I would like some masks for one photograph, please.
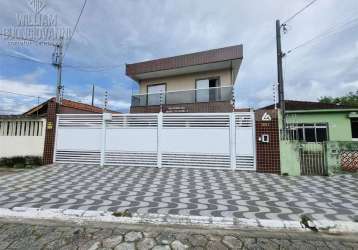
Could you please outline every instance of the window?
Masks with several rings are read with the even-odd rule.
[[[162,101],[162,104],[165,104],[165,100],[166,84],[164,83],[162,84],[158,84],[148,85],[147,88],[147,104],[150,105],[160,105]]]
[[[354,140],[358,140],[358,118],[353,118],[352,117],[351,122],[352,137]]]
[[[197,102],[201,102],[218,101],[220,92],[219,94],[220,89],[218,88],[220,84],[219,82],[219,78],[211,78],[209,79],[205,79],[197,80],[196,83],[196,100]]]
[[[291,134],[294,134],[297,140],[308,142],[323,142],[328,140],[328,131],[327,124],[317,123],[315,124],[290,124],[288,125],[290,130],[298,131],[296,132]]]

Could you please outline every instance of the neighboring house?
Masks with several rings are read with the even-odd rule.
[[[0,115],[0,158],[4,157],[23,156],[42,156],[43,152],[45,138],[46,124],[46,119],[41,117],[29,117],[21,115]]]
[[[338,141],[358,141],[358,107],[347,106],[345,105],[327,104],[318,102],[296,101],[288,100],[285,101],[287,124],[290,129],[297,129],[297,134],[298,140],[309,142]],[[264,108],[262,109],[273,108],[273,104]]]
[[[56,108],[55,98],[51,98],[45,102],[32,108],[21,115],[6,115],[0,116],[0,157],[27,156],[43,156],[45,164],[52,163],[52,157],[54,148],[56,118],[56,114],[84,114],[103,113],[103,109],[101,108],[78,102],[71,101],[66,99],[62,100],[62,104]]]
[[[223,48],[165,58],[126,65],[126,74],[139,84],[139,94],[133,95],[130,112],[133,113],[152,113],[159,112],[161,107],[163,112],[229,112],[233,111],[233,89],[243,57],[243,45],[237,45]]]
[[[280,159],[281,173],[291,175],[326,175],[341,171],[358,171],[358,107],[302,101],[295,101],[285,100],[287,130],[280,130]],[[274,105],[270,105],[259,110],[264,110],[274,108]],[[280,126],[283,123],[279,122]]]

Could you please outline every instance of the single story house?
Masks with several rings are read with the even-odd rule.
[[[317,102],[316,102],[285,100],[286,114],[286,121],[289,128],[293,129],[297,129],[298,133],[297,136],[300,141],[312,142],[335,141],[358,141],[358,107],[355,107],[344,105],[329,104]],[[271,105],[263,108],[263,109],[275,107]]]
[[[82,103],[69,100],[63,98],[61,105],[56,104],[55,98],[52,98],[34,107],[20,115],[0,115],[0,157],[29,156],[39,156],[43,157],[44,163],[48,164],[52,163],[55,137],[56,117],[57,114],[84,114],[103,113],[103,109],[101,108]]]
[[[286,130],[280,130],[280,166],[281,174],[296,175],[326,175],[341,171],[358,171],[358,107],[343,105],[330,104],[315,102],[285,100],[286,114]],[[267,109],[274,108],[274,105],[270,105],[262,109]],[[283,123],[279,121],[279,126]]]

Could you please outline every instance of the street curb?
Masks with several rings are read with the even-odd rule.
[[[55,220],[65,222],[73,222],[78,224],[82,224],[94,222],[129,224],[141,224],[164,225],[177,225],[198,226],[214,228],[231,229],[255,229],[280,230],[309,231],[309,229],[303,228],[299,221],[272,220],[250,219],[227,217],[186,216],[180,215],[146,214],[133,214],[132,217],[119,217],[113,216],[111,212],[92,211],[65,209],[44,209],[20,207],[15,207],[11,209],[0,208],[0,218],[11,219]],[[354,222],[344,221],[317,220],[312,223],[319,231],[327,233],[358,233],[358,223]]]

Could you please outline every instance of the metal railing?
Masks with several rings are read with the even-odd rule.
[[[233,86],[227,86],[223,87],[215,87],[203,89],[197,89],[178,91],[172,91],[160,93],[148,94],[141,94],[132,96],[131,105],[132,107],[157,105],[170,104],[198,103],[209,102],[225,101],[229,101],[233,100]]]

